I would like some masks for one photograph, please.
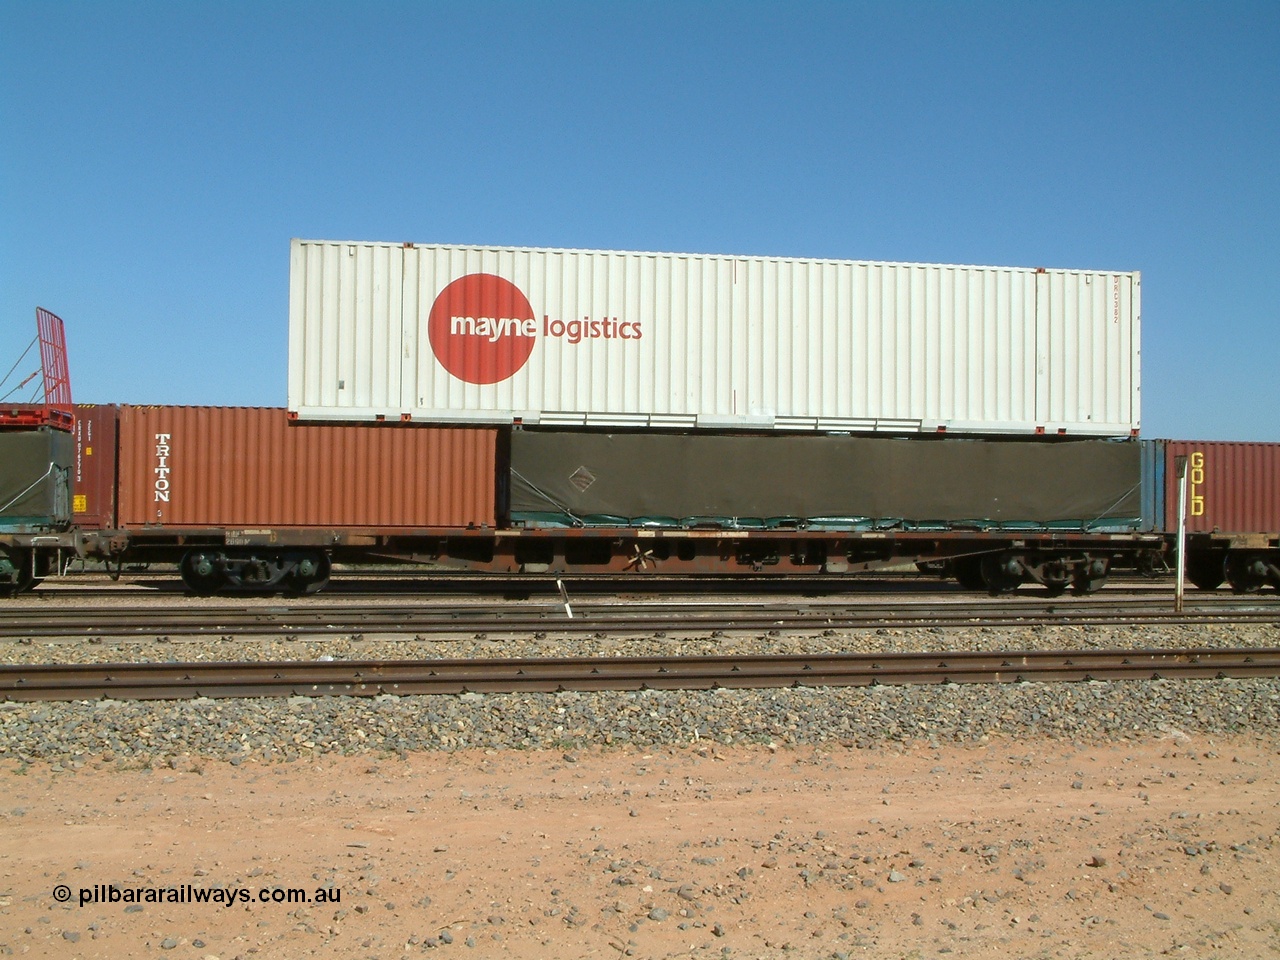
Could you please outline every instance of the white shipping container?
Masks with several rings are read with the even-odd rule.
[[[397,420],[693,428],[756,428],[860,432],[1037,433],[1128,437],[1139,430],[1139,274],[1133,273],[746,257],[293,240],[291,251],[288,409],[304,420]]]

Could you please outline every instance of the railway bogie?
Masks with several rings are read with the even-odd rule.
[[[1007,550],[964,559],[953,567],[954,575],[961,586],[970,590],[985,590],[994,596],[1011,593],[1024,584],[1037,584],[1051,596],[1059,596],[1070,590],[1077,595],[1097,592],[1106,584],[1110,569],[1111,557],[1094,552],[1061,550]]]
[[[1280,590],[1280,546],[1274,541],[1270,544],[1249,542],[1250,538],[1238,538],[1247,541],[1233,546],[1222,538],[1194,538],[1202,543],[1208,539],[1210,546],[1190,546],[1187,552],[1186,571],[1187,580],[1201,590],[1216,590],[1225,583],[1236,593],[1253,593],[1268,587]]]
[[[278,591],[302,594],[317,593],[328,584],[331,566],[328,555],[322,549],[276,551],[264,550],[228,550],[216,548],[196,548],[187,552],[178,563],[182,578],[187,587],[196,595],[211,595],[221,590]]]

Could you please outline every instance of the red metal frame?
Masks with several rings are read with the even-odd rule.
[[[45,393],[45,405],[64,408],[71,413],[72,397],[63,321],[50,311],[38,307],[36,311]]]
[[[70,431],[74,422],[71,388],[66,346],[64,324],[60,318],[46,309],[38,307],[36,311],[38,338],[40,348],[44,393],[44,404],[19,404],[0,410],[0,427],[34,427],[47,425]]]

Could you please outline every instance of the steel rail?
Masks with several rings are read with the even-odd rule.
[[[1229,649],[1025,651],[1000,653],[957,651],[936,653],[602,658],[397,660],[248,662],[134,663],[0,666],[0,700],[19,701],[111,699],[161,699],[289,696],[361,696],[560,691],[801,687],[921,684],[1044,682],[1187,678],[1271,678],[1280,676],[1280,648]]]
[[[865,574],[853,579],[790,576],[765,578],[734,575],[700,577],[695,575],[578,575],[560,578],[574,596],[629,595],[660,595],[671,597],[723,594],[750,596],[807,595],[832,596],[898,596],[959,597],[964,593],[952,582],[925,574]],[[557,582],[528,575],[455,574],[394,572],[368,572],[357,570],[336,574],[323,593],[326,599],[407,595],[433,599],[504,595],[548,599],[558,595]],[[189,594],[189,589],[175,573],[134,573],[112,582],[100,574],[75,574],[45,581],[31,596],[43,599],[72,598],[78,600],[136,595],[173,598]],[[1168,581],[1135,575],[1112,575],[1105,590],[1106,594],[1172,594],[1173,586]],[[1026,586],[1027,593],[1035,592],[1035,585]]]
[[[187,605],[116,607],[54,605],[3,610],[0,620],[0,638],[113,637],[223,633],[318,634],[383,633],[397,635],[438,635],[464,632],[510,634],[553,631],[558,633],[770,630],[818,630],[844,628],[989,626],[993,627],[1051,625],[1073,626],[1178,625],[1280,623],[1280,604],[1267,599],[1206,601],[1189,605],[1175,614],[1164,601],[1075,598],[1066,601],[997,599],[980,602],[862,602],[807,600],[800,602],[759,601],[715,602],[573,602],[571,619],[562,604],[520,602],[456,604],[431,603],[370,605],[305,604],[240,607]]]

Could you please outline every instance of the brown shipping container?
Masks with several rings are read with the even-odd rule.
[[[80,404],[75,406],[75,421],[72,431],[76,445],[73,475],[73,499],[74,523],[84,529],[107,529],[115,526],[116,429],[118,410],[117,406]]]
[[[1188,457],[1187,529],[1191,532],[1253,533],[1274,533],[1280,530],[1280,443],[1205,441],[1166,441],[1166,523],[1171,530],[1177,527],[1178,489],[1176,457]]]
[[[280,408],[174,407],[121,406],[119,424],[119,527],[159,526],[258,528],[291,527],[350,528],[407,528],[495,526],[497,430],[393,424],[336,426],[291,423]]]

